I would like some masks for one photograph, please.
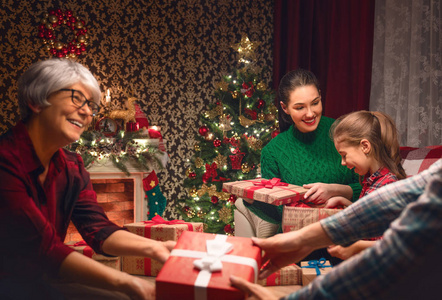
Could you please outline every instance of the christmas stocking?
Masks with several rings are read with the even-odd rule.
[[[150,220],[157,215],[162,216],[166,206],[167,201],[163,194],[161,193],[157,176],[154,169],[147,177],[143,179],[143,185],[148,202],[147,207],[148,205],[148,211],[147,215],[149,220]]]

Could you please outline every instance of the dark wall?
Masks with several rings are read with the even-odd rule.
[[[104,0],[88,1],[30,1],[21,1],[17,9],[15,1],[3,1],[0,10],[0,134],[16,123],[19,118],[16,100],[18,78],[32,63],[50,57],[38,36],[38,27],[45,13],[54,8],[69,9],[79,18],[85,21],[90,36],[86,51],[76,59],[88,67],[101,83],[102,90],[112,89],[112,108],[117,109],[123,108],[124,96],[120,89],[134,90],[140,106],[145,113],[151,125],[159,125],[167,144],[170,160],[167,169],[158,172],[161,189],[169,202],[165,217],[176,218],[175,201],[186,194],[182,186],[187,159],[193,155],[194,137],[200,125],[198,116],[215,100],[214,87],[221,77],[237,66],[237,55],[231,46],[239,41],[244,33],[253,41],[261,43],[257,50],[258,65],[269,69],[264,79],[271,86],[272,71],[273,0],[216,0],[187,0],[119,1]],[[54,29],[58,41],[67,42],[73,38],[72,31],[65,26]]]

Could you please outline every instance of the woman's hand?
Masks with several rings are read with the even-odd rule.
[[[248,295],[248,300],[275,300],[280,298],[278,297],[272,293],[269,289],[264,288],[264,287],[257,284],[251,283],[246,280],[242,278],[231,275],[230,278],[232,285],[239,289]]]
[[[336,184],[314,183],[306,184],[302,186],[309,190],[304,194],[304,199],[307,199],[312,202],[316,204],[323,204],[329,199],[336,196],[341,196],[351,200],[353,192],[350,186],[346,185]]]
[[[148,281],[138,277],[132,276],[124,272],[122,278],[121,291],[134,300],[155,300],[155,285]]]
[[[353,203],[349,200],[343,197],[337,196],[338,197],[333,197],[326,201],[325,209],[326,208],[345,208]]]

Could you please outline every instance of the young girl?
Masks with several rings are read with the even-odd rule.
[[[332,137],[336,148],[342,158],[341,164],[353,170],[362,177],[362,190],[359,198],[360,198],[385,185],[407,177],[402,166],[396,128],[393,120],[387,115],[381,112],[358,111],[343,116],[337,119],[331,128]],[[376,242],[373,240],[367,241],[363,240],[355,243],[348,247],[334,246],[328,249],[330,254],[339,258],[345,259],[371,246]],[[329,199],[326,203],[326,208],[345,207],[353,204],[349,200],[343,197],[337,196]]]

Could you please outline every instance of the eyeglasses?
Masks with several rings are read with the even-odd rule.
[[[99,112],[100,106],[94,102],[87,99],[82,92],[79,91],[74,89],[61,89],[58,91],[68,91],[72,92],[71,97],[73,104],[80,108],[87,104],[89,108],[92,112],[92,116],[94,116]]]

